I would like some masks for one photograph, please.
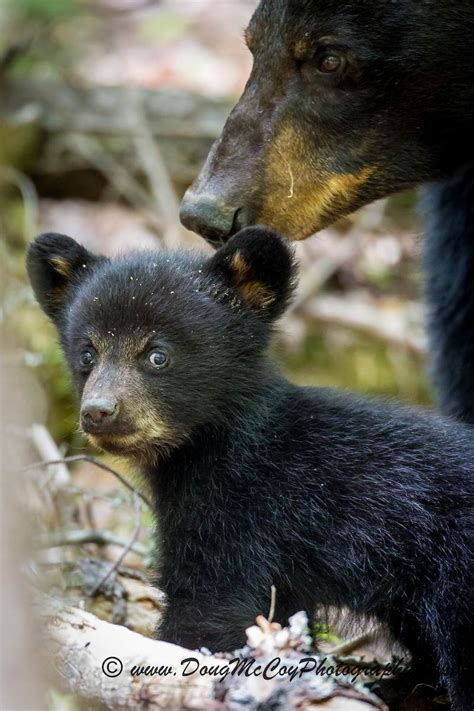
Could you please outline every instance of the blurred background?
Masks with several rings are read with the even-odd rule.
[[[53,329],[34,302],[24,271],[24,253],[33,236],[42,231],[57,231],[71,235],[93,250],[112,255],[122,250],[153,247],[210,249],[202,240],[179,226],[178,201],[197,173],[245,83],[250,67],[250,55],[243,44],[243,32],[256,0],[4,0],[0,5],[0,193],[2,362],[3,494],[15,496],[6,474],[19,484],[21,504],[29,515],[16,528],[27,528],[43,541],[28,572],[35,585],[61,566],[75,566],[86,557],[112,561],[121,557],[124,546],[100,540],[70,541],[69,531],[113,531],[118,538],[130,536],[134,518],[128,494],[111,475],[86,462],[18,473],[25,463],[88,452],[77,428],[76,406]],[[301,281],[295,303],[283,323],[274,349],[288,377],[305,384],[337,386],[429,406],[430,396],[424,369],[423,311],[420,302],[420,228],[412,192],[373,204],[296,247],[301,265]],[[127,552],[127,565],[147,569],[150,518],[145,510],[135,551]],[[47,704],[62,706],[53,692]],[[69,585],[53,580],[63,594]],[[103,614],[111,617],[112,601]]]
[[[256,3],[252,0],[93,0],[4,0],[0,12],[0,228],[2,239],[2,275],[7,280],[3,315],[18,336],[18,357],[33,372],[48,394],[48,423],[54,436],[76,448],[74,405],[52,329],[34,304],[24,275],[24,253],[29,240],[40,231],[59,231],[73,236],[92,249],[108,254],[133,248],[157,246],[207,248],[204,242],[179,227],[177,211],[181,195],[196,175],[248,75],[251,61],[241,36]],[[284,322],[278,352],[282,363],[292,377],[308,383],[341,386],[424,404],[429,398],[423,371],[423,343],[419,297],[419,227],[411,193],[375,204],[298,246],[302,275],[300,291],[291,314]]]

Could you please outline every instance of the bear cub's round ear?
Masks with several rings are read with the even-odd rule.
[[[267,227],[257,226],[243,229],[229,240],[205,265],[204,271],[217,277],[236,292],[240,299],[248,306],[260,314],[275,318],[284,311],[293,292],[295,284],[296,266],[292,249],[286,239],[276,232]]]
[[[54,320],[59,317],[70,293],[71,288],[89,274],[93,265],[105,259],[94,255],[71,238],[65,235],[54,233],[46,233],[37,237],[31,244],[27,252],[26,265],[28,276],[38,302],[47,315]]]

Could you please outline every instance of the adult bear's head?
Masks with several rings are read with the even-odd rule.
[[[261,0],[246,32],[246,40],[255,62],[244,93],[229,118],[220,139],[216,142],[201,173],[184,198],[181,215],[184,224],[212,241],[224,241],[241,227],[257,223],[267,224],[295,239],[303,239],[342,216],[375,199],[422,182],[447,176],[472,153],[474,74],[474,44],[469,35],[474,22],[473,0],[343,0]]]

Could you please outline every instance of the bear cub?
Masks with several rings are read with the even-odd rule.
[[[37,300],[56,325],[81,403],[81,425],[91,442],[106,451],[127,457],[139,466],[153,491],[160,562],[157,583],[169,598],[158,636],[189,648],[205,646],[215,651],[230,650],[244,644],[244,631],[259,613],[268,612],[271,584],[277,588],[276,619],[284,624],[294,612],[332,605],[380,619],[413,656],[418,682],[446,684],[455,711],[474,709],[474,597],[473,560],[474,440],[470,428],[415,410],[325,389],[298,387],[284,379],[266,352],[276,320],[285,310],[294,289],[296,268],[289,244],[275,232],[259,227],[242,230],[210,258],[196,253],[136,252],[112,259],[94,255],[67,236],[50,233],[37,238],[30,247],[26,265]]]

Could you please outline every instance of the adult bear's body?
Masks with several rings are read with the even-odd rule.
[[[443,412],[474,423],[474,136],[474,5],[471,0],[364,0],[340,3],[333,0],[261,0],[247,30],[246,39],[255,59],[249,82],[194,186],[188,192],[182,206],[182,222],[212,240],[224,241],[240,227],[263,222],[296,239],[303,239],[340,217],[373,200],[414,185],[427,184],[427,235],[425,246],[432,368]]]

